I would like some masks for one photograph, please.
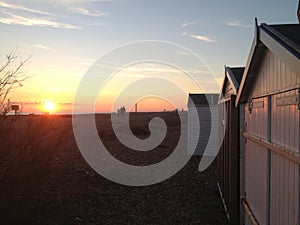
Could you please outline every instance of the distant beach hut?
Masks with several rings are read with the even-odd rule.
[[[245,145],[244,154],[244,164],[239,164],[245,176],[242,185],[242,203],[245,213],[244,224],[278,225],[285,224],[300,224],[300,204],[299,165],[300,161],[299,148],[300,82],[300,24],[280,25],[272,25],[262,24],[258,26],[256,21],[255,34],[253,42],[235,102],[236,107],[245,104],[245,129],[242,133]]]
[[[218,98],[219,94],[189,94],[188,105],[188,132],[187,130],[188,138],[188,154],[193,154],[193,150],[195,149],[194,155],[198,155],[215,156],[217,149],[217,140],[218,136],[217,123],[217,108]]]
[[[244,70],[244,67],[237,67],[235,68],[225,67],[225,76],[219,97],[219,101],[218,114],[219,118],[218,122],[219,130],[219,143],[222,143],[218,155],[218,186],[228,218],[231,224],[239,224],[239,216],[241,212],[240,195],[240,182],[243,178],[239,168],[240,162],[243,158],[239,150],[243,146],[240,143],[240,124],[244,124],[244,116],[243,107],[235,107],[235,101],[236,97]]]

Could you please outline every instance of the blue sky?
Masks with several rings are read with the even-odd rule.
[[[296,12],[298,1],[294,0],[259,0],[245,1],[229,0],[225,1],[197,0],[180,1],[176,0],[78,0],[23,0],[8,1],[0,0],[0,23],[1,37],[0,48],[1,56],[8,51],[18,48],[19,54],[25,56],[32,55],[31,62],[25,69],[32,77],[22,90],[22,97],[17,93],[16,100],[32,101],[51,97],[66,102],[72,101],[77,86],[81,77],[93,62],[112,49],[130,42],[146,40],[159,40],[177,43],[197,53],[217,77],[221,79],[224,65],[235,66],[241,66],[245,65],[253,37],[254,17],[258,18],[259,23],[265,22],[270,24],[285,23],[297,23]]]

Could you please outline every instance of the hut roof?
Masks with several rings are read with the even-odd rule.
[[[203,106],[213,105],[217,105],[218,103],[219,94],[212,93],[214,94],[189,94],[188,105],[188,106],[192,106],[195,105],[196,107]]]
[[[236,95],[239,88],[240,84],[243,74],[245,68],[243,67],[226,67],[225,65],[225,76],[221,90],[220,99],[223,99],[225,95],[227,83],[229,82],[231,87],[233,90],[233,94]]]
[[[245,67],[232,67],[234,68],[227,67],[228,69],[228,73],[231,75],[232,74],[235,80],[237,85],[239,86],[239,85],[241,81],[242,77]]]
[[[276,56],[287,65],[289,66],[292,71],[299,72],[300,70],[300,25],[298,24],[272,25],[268,25],[264,23],[258,26],[256,19],[255,31],[255,35],[250,52],[248,58],[246,66],[242,77],[235,104],[237,106],[240,102],[244,103],[247,99],[257,75],[257,71],[259,67],[266,49],[270,50]]]

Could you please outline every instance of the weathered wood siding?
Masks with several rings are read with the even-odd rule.
[[[241,199],[242,195],[244,198],[245,188],[245,144],[244,140],[242,136],[242,133],[245,129],[245,105],[243,104],[242,103],[239,107],[239,151],[239,159],[240,183],[240,192],[239,196]],[[240,223],[241,225],[244,224],[244,220],[245,216],[244,210],[242,204],[240,204]]]
[[[256,83],[253,93],[253,96],[257,96],[266,94],[271,93],[279,92],[285,89],[295,87],[300,87],[300,71],[296,73],[290,70],[289,67],[285,64],[277,57],[270,51],[266,51],[264,58],[262,60],[261,68]]]
[[[271,161],[271,197],[270,201],[271,209],[271,224],[277,225],[284,224],[299,224],[299,165],[292,161],[281,156],[276,153],[272,152]],[[299,111],[297,105],[293,105],[277,106],[277,100],[283,97],[290,96],[297,96],[297,90],[293,90],[285,93],[277,94],[272,96],[272,133],[271,141],[281,146],[284,146],[288,149],[299,153]]]
[[[245,144],[245,192],[246,192],[245,196],[250,207],[259,223],[262,225],[266,224],[267,218],[267,150],[259,145],[248,140]],[[253,104],[258,104],[258,106],[253,108],[250,113],[249,104],[246,104],[245,113],[245,128],[247,132],[260,137],[266,139],[267,135],[267,108],[266,97],[262,98],[256,99]],[[263,104],[263,107],[260,105]]]
[[[253,134],[262,138],[267,139],[267,122],[268,118],[267,109],[267,100],[266,96],[261,98],[255,99],[252,100],[253,107],[251,113],[248,107],[245,113],[246,113],[246,129]]]
[[[299,112],[298,105],[294,102],[298,93],[297,88],[300,88],[300,71],[296,73],[292,71],[270,51],[266,51],[261,64],[254,87],[249,99],[250,103],[245,104],[245,125],[246,132],[257,137],[262,140],[270,142],[282,147],[289,151],[299,153]],[[266,148],[248,139],[245,144],[245,184],[246,198],[249,205],[255,216],[260,224],[273,224],[271,225],[292,224],[299,225],[299,192],[300,188],[299,183],[299,164],[296,162],[287,158],[283,155]],[[248,108],[252,105],[252,109]]]
[[[228,202],[228,172],[229,172],[228,165],[228,154],[226,154],[225,150],[225,146],[229,145],[228,144],[227,139],[226,127],[227,119],[227,112],[225,102],[223,102],[218,105],[219,124],[218,135],[218,142],[221,143],[218,155],[218,176],[219,174],[218,180],[219,186],[222,196],[223,202],[225,207],[227,207],[226,205]]]
[[[219,183],[220,189],[229,220],[230,224],[234,225],[239,223],[240,206],[239,177],[239,125],[239,108],[235,108],[235,96],[232,95],[228,101],[219,104],[219,138],[221,138],[222,143],[218,157],[219,177]],[[226,113],[222,113],[225,109]]]
[[[271,162],[271,183],[270,214],[271,212],[270,220],[270,224],[274,225],[291,224],[299,225],[299,165],[275,153],[272,153]]]
[[[278,106],[277,103],[278,99],[289,96],[292,97],[296,97],[298,94],[297,90],[293,90],[291,91],[274,95],[272,97],[272,142],[286,147],[290,150],[292,150],[299,153],[299,113],[298,106],[294,105]]]

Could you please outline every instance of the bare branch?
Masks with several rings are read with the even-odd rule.
[[[19,55],[18,57],[17,50],[9,52],[7,55],[6,53],[4,64],[0,65],[0,114],[4,115],[8,113],[10,110],[10,106],[11,108],[9,101],[7,101],[7,99],[9,95],[12,90],[23,86],[23,82],[29,77],[22,71],[24,65],[28,63],[31,57],[26,58],[28,59],[23,60],[19,60]]]

